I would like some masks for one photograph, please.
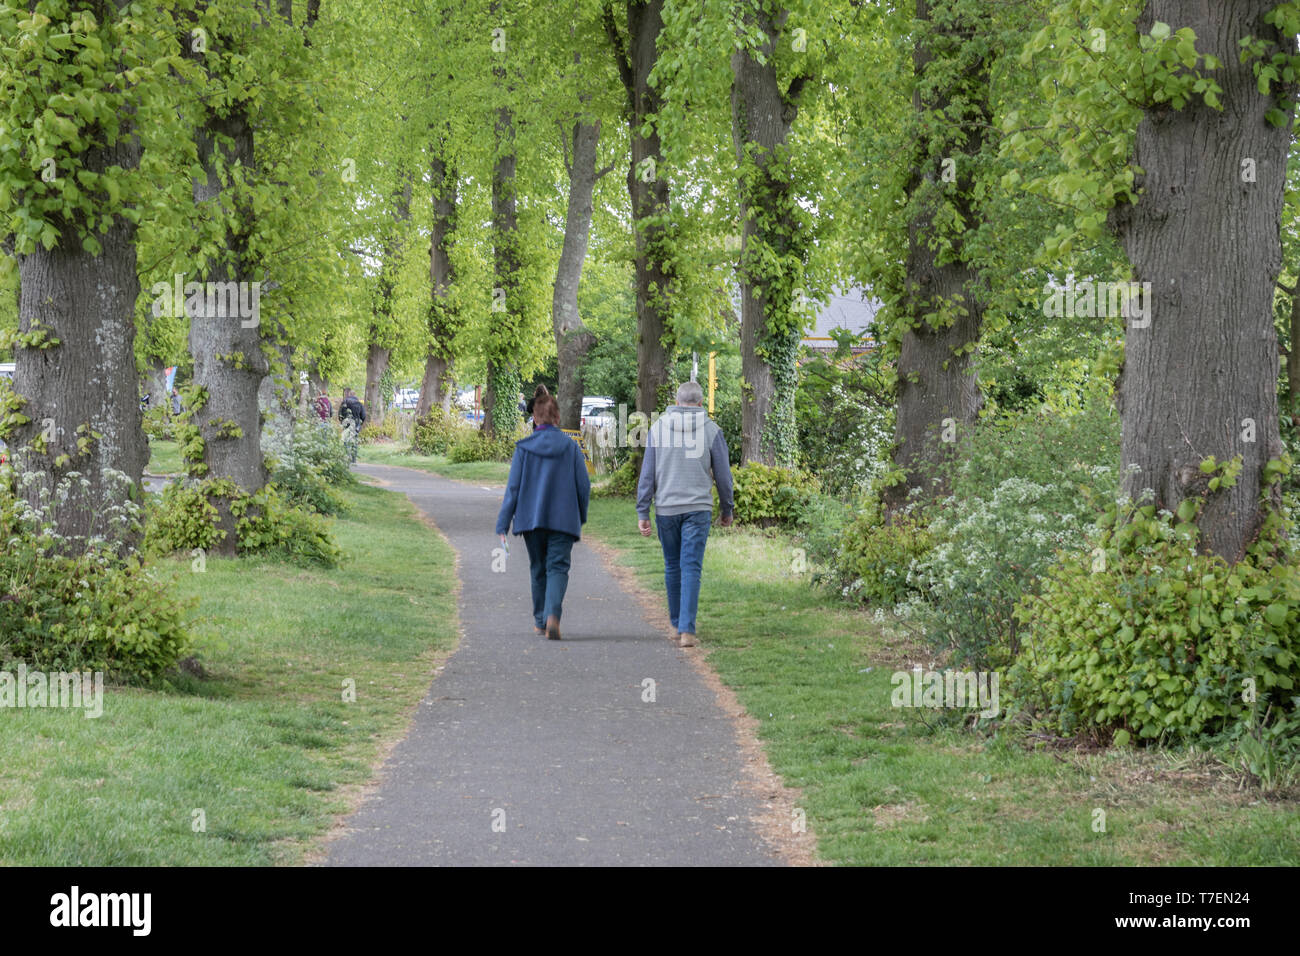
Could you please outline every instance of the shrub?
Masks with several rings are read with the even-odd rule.
[[[490,438],[475,429],[459,436],[448,448],[447,457],[452,463],[463,463],[485,461],[510,461],[513,455],[516,437],[506,437]]]
[[[162,406],[155,406],[146,410],[143,416],[143,429],[147,437],[152,440],[171,440],[175,437],[170,410]]]
[[[900,513],[889,523],[883,523],[872,509],[856,516],[845,528],[831,562],[827,577],[839,587],[842,596],[861,603],[881,607],[889,607],[903,602],[916,592],[908,580],[908,570],[913,560],[920,558],[934,545],[933,537],[916,513]]]
[[[636,459],[629,459],[617,468],[608,479],[593,490],[594,495],[600,497],[632,497],[636,495],[639,476]]]
[[[1268,555],[1259,544],[1235,566],[1197,551],[1198,531],[1187,508],[1182,523],[1150,506],[1127,506],[1110,510],[1093,552],[1071,555],[1050,572],[1040,595],[1026,599],[1017,612],[1026,629],[1023,655],[1009,675],[1013,694],[1023,708],[1042,717],[1063,734],[1090,733],[1101,739],[1189,739],[1217,734],[1269,712],[1275,721],[1295,712],[1300,666],[1300,568]]]
[[[962,500],[973,498],[991,499],[997,488],[1010,479],[1025,480],[1048,490],[1038,503],[1043,510],[1074,514],[1093,507],[1090,501],[1114,501],[1119,489],[1120,423],[1118,414],[1108,402],[1094,399],[1072,413],[1048,411],[1012,412],[983,420],[962,440],[960,460],[945,466],[944,475],[951,495]]]
[[[217,525],[218,512],[210,500],[215,497],[229,498],[231,511],[236,521],[237,549],[240,554],[269,554],[334,567],[341,561],[341,552],[331,537],[327,521],[321,515],[291,504],[270,484],[251,496],[228,480],[215,480],[198,483],[176,483],[168,486],[152,508],[147,529],[147,545],[160,553],[187,552],[197,549],[209,550],[222,543],[226,532]]]
[[[166,486],[151,508],[147,525],[146,542],[151,549],[163,553],[197,549],[210,550],[222,541],[224,534],[217,524],[219,516],[217,509],[210,502],[203,483],[175,482]]]
[[[319,513],[331,515],[341,513],[345,503],[332,487],[356,484],[356,479],[350,470],[348,453],[337,431],[314,417],[297,420],[286,447],[267,448],[271,482],[291,504],[306,507]]]
[[[33,510],[15,496],[12,469],[0,469],[0,632],[0,661],[21,660],[40,670],[101,670],[120,678],[153,678],[186,654],[193,642],[186,623],[193,604],[172,598],[167,586],[135,555],[120,557],[102,541],[93,541],[83,554],[60,553],[61,541],[42,512]]]
[[[735,516],[736,522],[766,527],[775,525],[792,526],[803,512],[810,495],[820,490],[816,478],[789,469],[752,462],[733,469]]]
[[[358,433],[358,439],[361,444],[367,444],[379,442],[388,442],[396,440],[397,427],[393,418],[390,414],[380,421],[369,417]]]
[[[888,454],[893,442],[893,420],[892,393],[881,386],[880,354],[859,357],[847,367],[819,356],[803,365],[796,395],[796,410],[802,459],[808,470],[820,476],[824,492],[846,499],[853,499],[868,493],[875,483],[884,476],[889,466]]]
[[[244,553],[264,553],[277,554],[294,561],[303,561],[329,567],[338,567],[343,554],[333,539],[326,519],[320,515],[293,505],[283,499],[274,486],[268,485],[254,495],[237,498],[232,503],[232,513],[235,517],[240,551]]]
[[[833,496],[817,492],[808,494],[806,501],[797,518],[796,524],[799,537],[805,548],[805,555],[819,566],[813,569],[812,580],[814,584],[822,583],[828,579],[828,570],[846,527],[857,516],[854,508]]]
[[[470,431],[462,416],[445,412],[441,407],[433,407],[428,415],[416,421],[412,437],[411,448],[412,452],[422,455],[445,455],[456,440]]]

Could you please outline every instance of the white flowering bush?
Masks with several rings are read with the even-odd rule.
[[[1013,613],[1021,596],[1034,590],[1059,553],[1083,549],[1094,524],[1093,511],[1081,497],[1070,510],[1060,510],[1058,502],[1072,498],[1068,489],[1011,477],[999,483],[990,497],[948,498],[931,510],[928,530],[936,544],[909,565],[904,581],[913,593],[909,617],[924,630],[927,640],[972,667],[990,669],[1006,665],[1020,650],[1019,624]]]
[[[344,507],[343,501],[334,488],[354,484],[356,480],[349,468],[349,452],[335,427],[312,415],[297,418],[292,430],[283,430],[267,439],[264,434],[263,449],[270,471],[270,481],[291,504],[306,507],[318,513],[331,515],[341,513]]]

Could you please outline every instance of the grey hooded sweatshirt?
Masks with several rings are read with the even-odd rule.
[[[643,463],[638,486],[637,511],[639,518],[648,520],[652,501],[657,514],[667,516],[712,509],[712,484],[717,483],[722,518],[733,514],[733,485],[727,445],[718,425],[709,418],[701,406],[675,406],[668,408],[649,430]]]

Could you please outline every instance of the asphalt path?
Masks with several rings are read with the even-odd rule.
[[[330,845],[326,866],[505,865],[778,865],[752,821],[760,803],[742,784],[743,761],[732,724],[683,651],[652,625],[585,542],[576,545],[558,643],[534,634],[527,557],[522,539],[511,537],[508,557],[492,552],[501,545],[493,532],[502,493],[404,468],[359,464],[355,469],[406,495],[441,530],[459,555],[461,642],[421,702],[407,736],[397,744],[381,773],[379,785]]]

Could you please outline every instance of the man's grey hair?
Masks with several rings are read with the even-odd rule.
[[[703,400],[703,389],[697,382],[689,381],[679,385],[676,394],[676,401],[679,406],[690,406],[701,405]]]

